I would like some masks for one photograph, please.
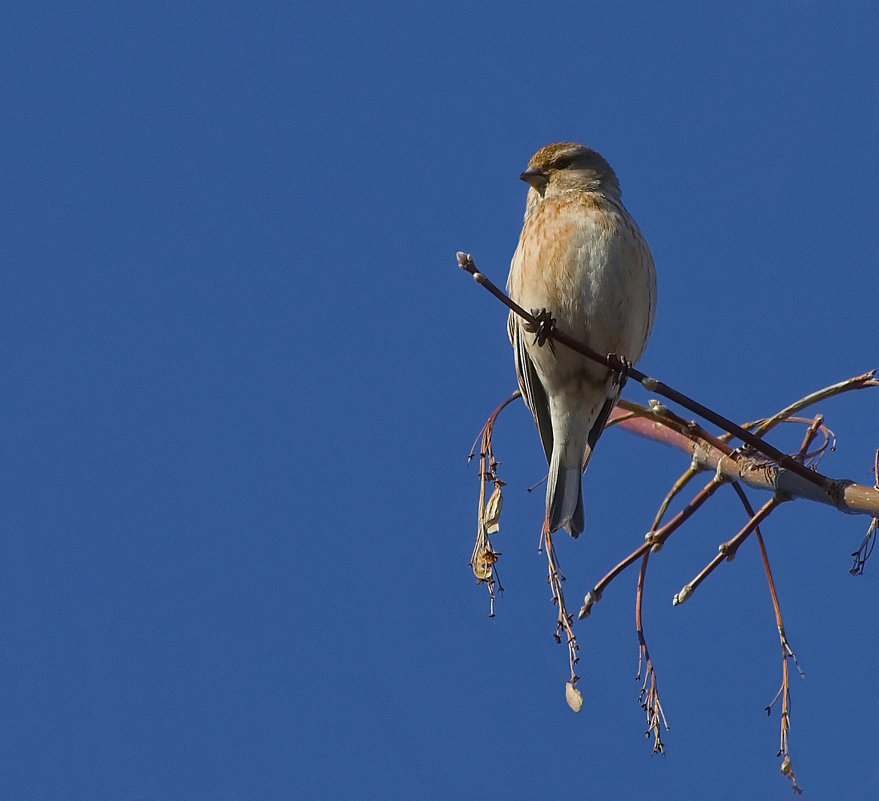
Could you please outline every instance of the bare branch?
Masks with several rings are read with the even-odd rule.
[[[638,679],[642,681],[638,700],[646,715],[648,737],[653,737],[653,751],[663,753],[662,728],[669,729],[658,694],[656,673],[644,632],[642,609],[646,573],[650,558],[724,483],[731,483],[748,513],[748,521],[733,538],[720,545],[718,554],[672,599],[675,605],[683,603],[723,561],[731,561],[745,540],[753,533],[760,549],[773,606],[782,654],[782,682],[767,711],[781,701],[780,745],[781,771],[800,794],[789,752],[790,706],[789,660],[801,671],[785,633],[780,606],[760,525],[780,504],[800,498],[827,504],[849,514],[867,514],[873,519],[855,557],[852,573],[861,573],[879,532],[879,450],[874,461],[875,487],[866,487],[844,479],[833,479],[819,473],[815,467],[826,452],[835,448],[835,438],[820,414],[806,420],[793,415],[817,402],[848,391],[879,386],[874,370],[810,393],[769,417],[739,426],[661,382],[637,370],[614,354],[601,354],[554,327],[545,331],[546,338],[560,343],[687,409],[727,432],[718,436],[683,418],[658,401],[652,399],[647,407],[620,399],[607,426],[614,425],[687,453],[691,463],[664,498],[644,542],[616,565],[586,594],[578,618],[586,618],[609,584],[629,566],[640,560],[636,597],[636,628],[639,645]],[[492,429],[501,410],[521,394],[517,392],[495,410],[481,431],[478,533],[471,564],[478,581],[488,584],[493,615],[497,554],[490,545],[490,535],[497,531],[504,483],[497,474],[498,463],[492,451]],[[579,650],[563,591],[564,578],[546,522],[541,532],[541,549],[546,549],[552,601],[558,608],[554,639],[567,644],[571,679],[566,684],[566,702],[577,712],[583,703],[575,670]],[[806,428],[798,453],[787,455],[763,440],[761,436],[782,422],[803,424]],[[477,270],[469,254],[458,253],[458,264],[513,312],[537,327],[539,320],[517,304]],[[693,498],[665,524],[661,524],[673,501],[698,473],[710,470],[711,478]],[[755,513],[744,493],[743,485],[770,492],[772,497]],[[729,443],[735,437],[745,444],[734,450]],[[486,502],[487,484],[495,488]]]
[[[625,430],[684,451],[700,469],[714,471],[730,481],[740,481],[750,487],[779,494],[791,498],[801,498],[831,505],[848,514],[865,514],[875,517],[879,516],[879,489],[864,486],[845,479],[830,479],[808,468],[804,468],[814,475],[821,476],[823,487],[813,482],[804,482],[799,474],[773,464],[729,450],[728,446],[718,447],[717,442],[694,436],[673,417],[652,409],[621,399],[612,417],[613,421]]]
[[[879,386],[879,382],[875,378],[876,371],[874,370],[826,387],[809,394],[780,411],[771,417],[757,423],[753,433],[762,435],[778,424],[805,408],[816,403],[847,391]],[[747,424],[745,428],[751,428],[751,424]]]
[[[833,489],[823,485],[824,477],[802,466],[789,456],[750,432],[662,382],[626,364],[616,355],[599,353],[556,327],[547,331],[548,338],[559,342],[592,360],[641,383],[648,391],[660,394],[730,433],[757,451],[803,479],[827,491]],[[474,279],[515,313],[534,326],[539,326],[538,319],[513,301],[476,268],[471,255],[459,251],[457,257],[459,266],[472,275]]]
[[[722,561],[731,561],[742,543],[773,510],[786,500],[776,495],[771,498],[757,513],[752,515],[747,524],[730,540],[720,545],[718,549],[718,553],[706,567],[678,593],[673,597],[673,605],[679,605],[689,599],[695,590],[716,568]]]
[[[586,594],[583,605],[578,616],[581,620],[589,615],[592,607],[600,599],[605,588],[621,573],[640,558],[652,551],[658,551],[670,536],[676,530],[710,498],[722,483],[722,479],[715,476],[669,523],[657,530],[651,530],[645,537],[645,542],[616,565]]]

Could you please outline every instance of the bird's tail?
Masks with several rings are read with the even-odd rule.
[[[574,539],[584,530],[584,512],[582,496],[582,478],[591,457],[593,450],[616,403],[619,393],[617,389],[609,394],[594,414],[590,416],[588,427],[573,427],[576,432],[584,431],[585,436],[578,434],[566,440],[562,439],[566,433],[570,436],[570,432],[561,427],[553,446],[549,469],[546,500],[546,520],[550,533],[561,528],[565,529]]]
[[[551,457],[547,482],[546,505],[546,519],[550,533],[562,528],[575,538],[584,530],[584,510],[582,496],[582,477],[584,461],[582,449],[573,449],[569,446],[565,448],[555,448]]]

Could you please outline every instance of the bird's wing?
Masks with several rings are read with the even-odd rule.
[[[510,312],[508,320],[508,330],[515,357],[515,367],[519,386],[526,404],[531,411],[538,429],[547,461],[551,459],[553,447],[553,432],[549,406],[546,391],[538,376],[532,361],[526,350],[526,341],[527,333],[522,330],[520,320],[514,312]]]
[[[608,395],[603,405],[599,411],[587,435],[587,447],[584,455],[583,470],[585,472],[593,450],[597,442],[603,431],[609,417],[615,407],[620,395],[620,388],[617,382],[611,378],[608,387]]]

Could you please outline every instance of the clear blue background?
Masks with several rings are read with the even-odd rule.
[[[637,699],[633,572],[620,578],[579,631],[584,712],[575,717],[564,703],[565,649],[555,645],[543,556],[536,553],[542,494],[523,492],[545,472],[536,432],[521,404],[503,415],[495,443],[509,487],[498,545],[505,592],[494,621],[467,565],[475,531],[476,469],[464,460],[482,420],[515,386],[503,308],[455,267],[459,249],[502,285],[521,223],[526,187],[516,178],[534,151],[551,140],[582,140],[608,157],[657,260],[661,306],[643,369],[741,421],[772,412],[815,388],[879,366],[877,227],[879,200],[879,5],[791,1],[710,9],[700,3],[544,3],[528,8],[496,3],[5,3],[0,19],[2,66],[0,264],[2,268],[2,509],[0,523],[0,799],[182,799],[790,799],[777,765],[778,716],[763,713],[780,683],[779,644],[755,543],[750,542],[681,608],[669,601],[743,522],[728,491],[673,538],[648,575],[646,623],[670,727],[665,758],[651,756]],[[793,681],[792,759],[808,798],[875,799],[879,793],[876,753],[879,563],[858,579],[846,572],[868,522],[801,502],[781,509],[764,527],[791,639],[808,679]],[[571,603],[642,538],[666,489],[687,463],[683,456],[615,430],[604,438],[586,480],[587,534],[559,544]],[[820,405],[840,442],[821,469],[868,484],[879,435],[879,393],[854,394]],[[799,430],[773,438],[793,450]]]

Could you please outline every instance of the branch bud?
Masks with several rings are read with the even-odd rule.
[[[692,595],[693,589],[692,585],[686,585],[682,590],[673,597],[673,605],[676,606],[685,602]]]

